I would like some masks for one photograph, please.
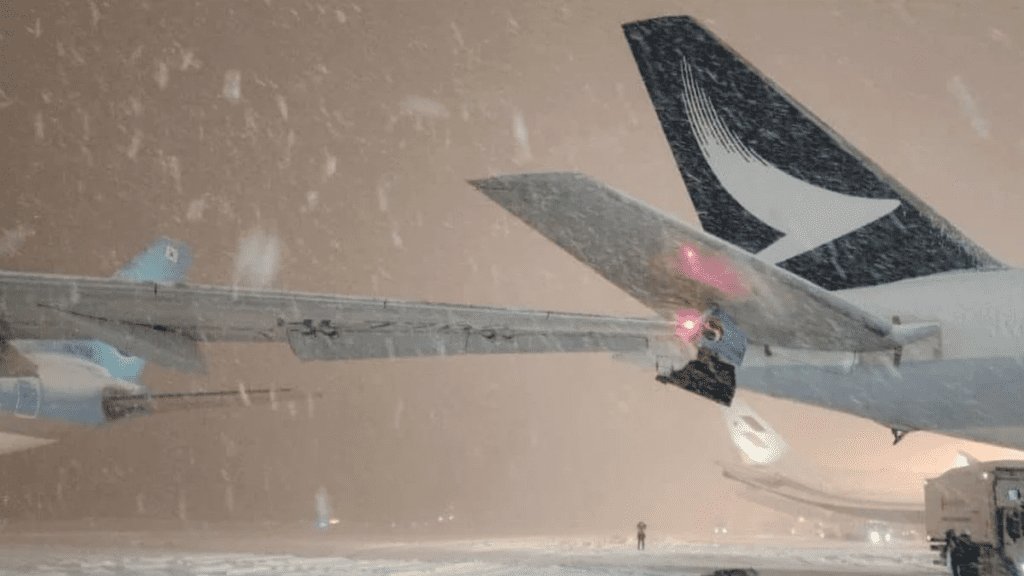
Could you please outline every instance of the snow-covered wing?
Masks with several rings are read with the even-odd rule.
[[[746,485],[755,490],[765,492],[790,501],[812,506],[820,509],[852,516],[880,521],[919,524],[924,524],[924,502],[886,501],[852,497],[844,494],[817,489],[769,469],[761,469],[750,466],[740,466],[719,462],[723,472],[723,476]]]
[[[798,349],[856,351],[890,350],[935,331],[935,326],[895,326],[870,314],[802,278],[721,239],[692,227],[683,221],[580,173],[556,172],[497,176],[471,182],[483,193],[633,297],[668,319],[681,309],[708,310],[715,306],[727,312],[754,343]]]
[[[259,342],[287,342],[301,359],[331,360],[506,353],[571,352],[646,352],[654,339],[671,339],[675,327],[667,321],[491,307],[442,304],[364,297],[238,289],[223,287],[126,282],[114,279],[3,272],[0,276],[0,308],[11,339],[94,337],[167,366],[191,371],[202,365],[196,343],[206,341]]]

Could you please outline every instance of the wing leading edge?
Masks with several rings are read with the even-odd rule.
[[[222,287],[127,282],[115,279],[16,273],[0,274],[0,305],[4,307],[9,339],[97,337],[176,369],[202,366],[197,342],[287,342],[298,357],[305,360],[340,360],[507,353],[578,352],[645,353],[672,340],[674,325],[661,319],[629,318],[491,307],[430,303],[377,298],[237,289]]]

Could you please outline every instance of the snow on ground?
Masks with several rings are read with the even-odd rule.
[[[884,546],[850,543],[765,540],[732,541],[725,543],[693,543],[671,538],[650,541],[646,551],[637,551],[632,539],[600,537],[534,537],[530,538],[415,542],[338,542],[338,554],[322,554],[330,540],[319,542],[317,555],[303,555],[303,546],[295,545],[296,553],[278,553],[280,546],[271,547],[276,553],[219,553],[153,549],[103,550],[87,546],[61,548],[39,543],[31,546],[0,543],[0,575],[35,574],[79,576],[90,575],[239,575],[262,574],[303,575],[323,574],[396,576],[484,574],[490,576],[540,576],[560,574],[597,574],[620,576],[673,574],[695,576],[713,573],[715,569],[755,568],[760,576],[827,574],[939,575],[945,572],[932,564],[933,553],[922,544]]]

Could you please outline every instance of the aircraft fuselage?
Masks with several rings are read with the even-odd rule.
[[[1024,274],[1022,270],[1011,269],[979,273],[947,273],[880,286],[836,292],[843,298],[883,319],[895,317],[902,323],[938,323],[942,336],[907,347],[898,362],[892,352],[854,353],[822,352],[770,349],[770,356],[763,348],[751,346],[737,377],[739,386],[758,392],[855,414],[901,430],[926,430],[1024,450],[1024,294],[1021,290]]]

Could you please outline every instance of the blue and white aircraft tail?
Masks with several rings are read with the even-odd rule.
[[[36,420],[92,426],[102,425],[134,416],[169,410],[214,407],[232,404],[272,403],[289,395],[290,390],[270,390],[155,394],[140,382],[145,360],[99,339],[27,340],[5,340],[0,337],[0,418],[8,417],[6,425],[0,425],[0,454],[23,450],[49,444],[54,439],[35,437],[32,423]],[[160,284],[179,284],[185,281],[193,260],[191,249],[183,242],[161,237],[114,274],[114,278],[131,282],[150,282]]]
[[[112,276],[115,278],[132,281],[144,281],[168,284],[184,283],[193,262],[193,255],[190,248],[186,243],[165,237],[160,237]]]
[[[85,361],[96,365],[107,372],[111,378],[130,383],[139,383],[145,360],[129,354],[99,340],[93,339],[77,340],[52,340],[18,341],[13,345],[30,359],[47,354],[47,360],[55,360],[57,356],[71,362]],[[113,274],[114,278],[131,281],[175,284],[184,282],[192,265],[193,258],[191,249],[183,242],[161,236],[135,257],[125,266]]]

